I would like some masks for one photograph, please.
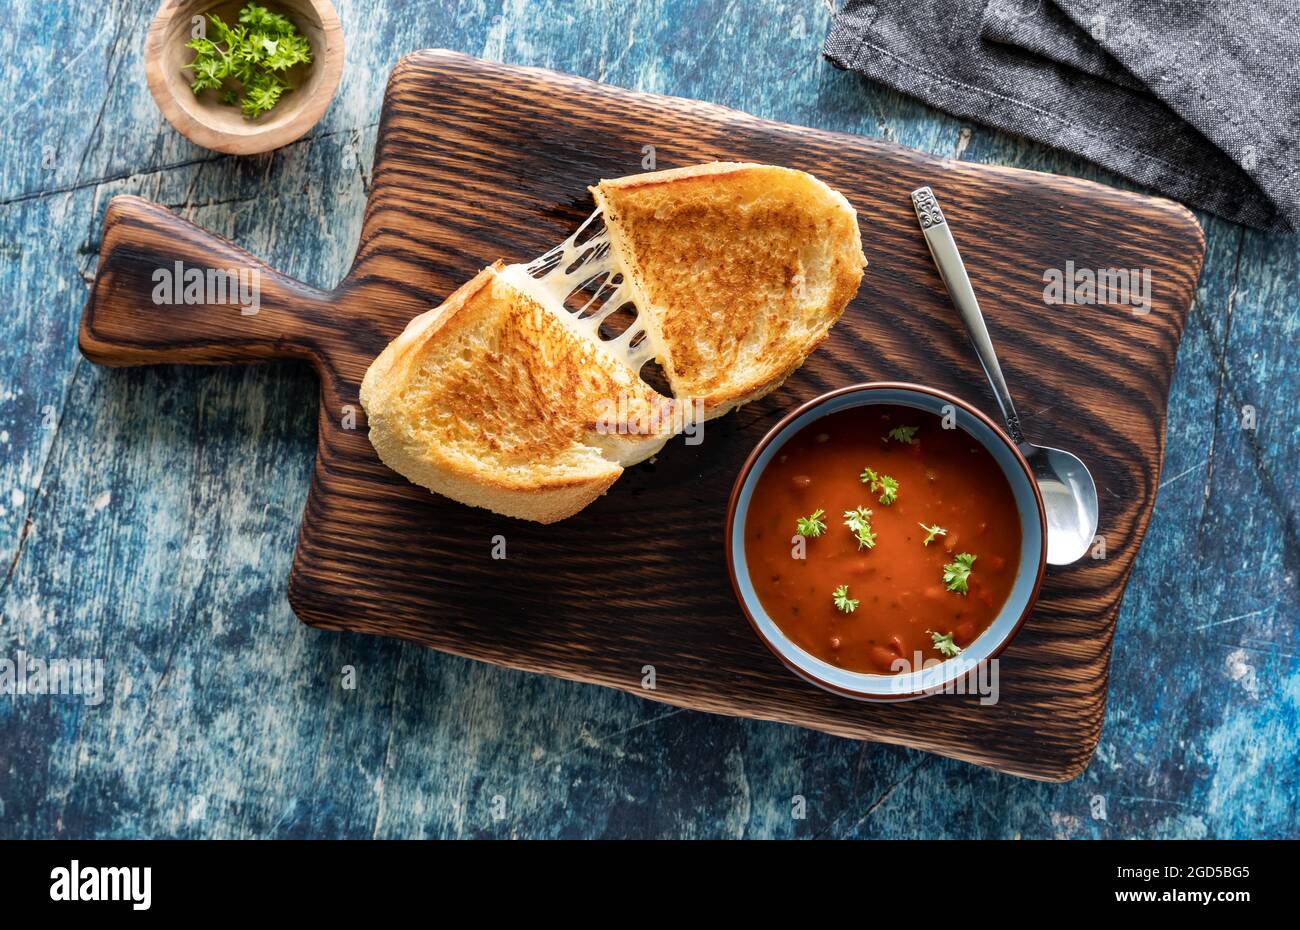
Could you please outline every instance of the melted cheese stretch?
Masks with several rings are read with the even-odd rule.
[[[565,241],[531,262],[507,265],[501,273],[502,278],[553,314],[579,337],[628,366],[634,374],[659,353],[656,341],[641,319],[641,309],[636,306],[623,262],[612,250],[609,233],[604,225],[602,212],[598,209]],[[600,327],[605,319],[620,308],[631,305],[638,315],[619,335],[611,339],[601,338]],[[570,302],[576,293],[586,300],[576,309],[571,309]]]

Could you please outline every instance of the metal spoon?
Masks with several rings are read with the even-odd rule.
[[[1035,445],[1026,441],[983,317],[955,242],[933,191],[928,187],[920,187],[910,195],[931,254],[951,298],[957,308],[998,402],[1009,434],[1027,461],[1041,491],[1047,523],[1047,563],[1055,565],[1072,564],[1087,552],[1095,537],[1099,516],[1098,498],[1095,483],[1087,468],[1079,458],[1063,450]]]

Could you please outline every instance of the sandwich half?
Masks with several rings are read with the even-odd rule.
[[[620,258],[660,363],[677,398],[701,401],[707,419],[769,393],[797,369],[824,338],[857,291],[865,265],[855,211],[843,196],[808,173],[781,167],[740,163],[713,163],[602,181],[590,189],[609,229],[612,252]]]
[[[359,395],[369,423],[369,438],[384,463],[413,482],[452,499],[514,517],[548,523],[573,515],[603,493],[622,473],[623,467],[654,455],[672,435],[673,401],[655,391],[622,361],[511,283],[499,261],[458,289],[439,307],[415,318],[367,370]]]
[[[371,441],[383,462],[413,482],[449,498],[509,516],[548,523],[573,515],[603,493],[630,466],[655,454],[688,419],[714,417],[772,391],[804,362],[856,294],[865,264],[855,212],[844,197],[804,171],[752,164],[716,163],[601,181],[591,189],[598,213],[566,242],[528,265],[493,264],[456,291],[440,306],[414,319],[369,367],[360,390]],[[661,395],[639,376],[652,357],[662,366],[674,397]],[[606,317],[630,305],[636,317],[618,336],[601,331]]]

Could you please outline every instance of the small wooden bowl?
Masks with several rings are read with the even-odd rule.
[[[213,12],[232,25],[238,22],[238,12],[247,0],[165,0],[149,27],[144,59],[148,85],[156,103],[174,128],[193,142],[208,149],[236,155],[254,154],[276,149],[302,136],[320,120],[337,90],[344,62],[344,41],[340,22],[331,0],[270,0],[263,5],[288,16],[311,44],[312,62],[288,72],[295,89],[284,94],[274,108],[254,119],[244,119],[239,107],[221,103],[216,90],[206,90],[196,97],[190,88],[191,72],[185,69],[195,55],[187,46],[196,18]]]

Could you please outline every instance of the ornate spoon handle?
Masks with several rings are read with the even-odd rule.
[[[933,191],[928,187],[921,187],[911,193],[912,202],[930,252],[948,292],[960,315],[999,405],[1010,436],[1017,445],[1023,444],[1024,440],[1017,414],[977,300],[956,244]]]

